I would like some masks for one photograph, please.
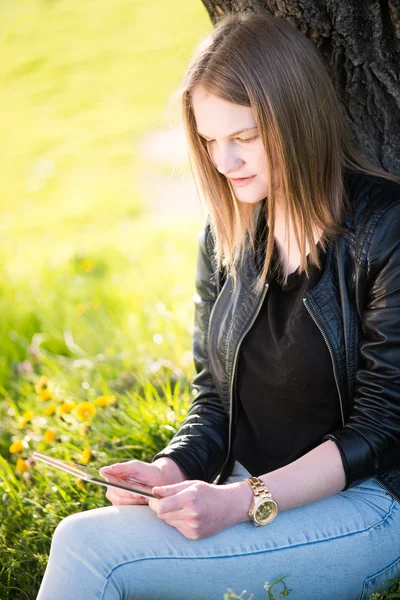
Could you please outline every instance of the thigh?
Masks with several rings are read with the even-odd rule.
[[[70,563],[69,595],[64,600],[80,598],[81,582],[97,575],[96,590],[87,596],[95,600],[133,599],[148,600],[222,600],[229,587],[237,594],[245,589],[259,599],[266,597],[265,582],[272,583],[283,576],[293,598],[297,600],[357,600],[361,594],[372,593],[383,580],[380,575],[400,576],[398,541],[400,537],[400,506],[373,480],[362,485],[306,506],[281,513],[270,525],[256,529],[251,523],[242,523],[203,540],[188,540],[173,528],[161,521],[148,506],[108,507],[76,514],[65,520],[62,548],[65,556],[73,554],[81,546],[85,559],[85,568],[79,567],[79,576],[75,575]],[[236,465],[236,474],[244,472]]]

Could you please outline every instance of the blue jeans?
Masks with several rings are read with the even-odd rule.
[[[213,536],[199,540],[189,540],[163,521],[147,506],[109,506],[70,515],[57,526],[52,542],[49,560],[37,600],[221,600],[230,587],[237,595],[247,589],[246,598],[252,591],[255,600],[268,599],[268,592],[263,588],[266,581],[273,582],[284,575],[292,600],[367,600],[373,592],[382,587],[390,587],[386,580],[400,577],[400,505],[372,478],[358,486],[305,506],[283,512],[269,525],[257,528],[250,522],[240,523]],[[237,461],[227,484],[251,475]],[[280,583],[272,589],[276,599],[283,588]]]

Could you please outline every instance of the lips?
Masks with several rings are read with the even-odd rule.
[[[231,181],[233,185],[237,186],[241,186],[246,184],[252,180],[255,176],[249,176],[251,177],[239,178],[230,178]]]

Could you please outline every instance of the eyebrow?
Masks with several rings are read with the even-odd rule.
[[[234,132],[227,136],[227,138],[230,138],[245,132],[248,131],[250,131],[254,129],[257,129],[257,126],[253,126],[248,128],[242,129],[238,131]],[[199,132],[197,132],[199,136],[205,139],[213,139],[211,138],[207,138],[209,137],[202,134]]]

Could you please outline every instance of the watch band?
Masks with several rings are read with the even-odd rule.
[[[254,494],[257,498],[273,498],[271,493],[261,479],[257,477],[252,477],[245,480],[250,486]]]

